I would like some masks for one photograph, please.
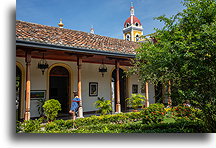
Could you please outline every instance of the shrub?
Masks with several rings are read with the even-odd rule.
[[[21,130],[21,122],[20,121],[16,121],[16,133],[20,132]]]
[[[146,122],[146,124],[159,123],[162,121],[166,112],[165,113],[164,105],[159,103],[155,103],[157,104],[152,104],[148,107],[143,109],[143,117],[144,115],[142,122],[143,120],[144,125]]]
[[[61,105],[58,100],[52,99],[48,100],[43,104],[45,105],[43,105],[45,116],[47,117],[48,121],[52,121],[57,117],[58,113],[58,111],[62,110],[61,109]]]
[[[143,112],[142,111],[138,112],[130,112],[125,114],[127,115],[129,120],[132,121],[138,121],[142,120],[143,116]]]
[[[120,113],[118,114],[117,114],[110,116],[110,121],[113,123],[119,123],[117,124],[126,123],[128,121],[129,117],[126,115],[128,114]]]
[[[99,121],[100,116],[98,116],[92,115],[94,116],[83,118],[79,118],[74,121],[77,126],[85,126],[93,124],[97,124],[101,121]]]
[[[68,129],[73,127],[74,120],[68,120],[64,121],[64,126]]]
[[[50,122],[45,125],[45,130],[48,131],[60,130],[55,122]]]
[[[141,119],[141,112],[133,112],[131,113],[123,113],[112,115],[106,115],[96,116],[94,115],[90,117],[80,118],[77,119],[73,121],[71,120],[65,120],[67,121],[61,120],[56,120],[52,122],[47,123],[45,127],[45,132],[49,133],[58,132],[73,132],[77,133],[82,132],[80,133],[96,132],[89,129],[88,127],[100,127],[97,125],[105,125],[113,127],[115,125],[120,125],[133,121],[138,117]],[[70,131],[70,130],[73,126],[74,124],[78,131]],[[106,131],[106,127],[103,128],[105,129],[100,129],[98,132]],[[117,128],[115,131],[117,132]],[[67,131],[68,129],[69,131]]]
[[[110,100],[106,100],[102,97],[103,98],[98,97],[98,99],[95,103],[96,108],[100,109],[97,111],[103,115],[110,113],[112,111],[111,102]]]
[[[206,132],[211,133],[215,133],[216,131],[216,113],[215,115],[216,111],[216,96],[214,99],[213,97],[210,101],[206,101],[205,104],[203,104],[198,101],[192,100],[193,105],[196,107],[197,107],[196,109],[193,109],[192,107],[193,111],[195,110],[195,113],[196,117],[203,121],[203,123],[205,127]],[[205,100],[207,99],[202,99]],[[198,110],[197,108],[198,108],[199,108]]]
[[[124,127],[125,128],[121,130],[121,132],[126,133],[200,133],[204,132],[203,126],[200,122],[194,121],[178,121],[180,122],[170,123],[164,123],[156,124],[158,123],[146,124],[142,124],[134,122],[127,124],[123,125]]]
[[[84,118],[79,118],[74,121],[70,120],[56,120],[52,122],[46,124],[45,129],[45,131],[41,131],[39,132],[50,133],[171,133],[187,133],[200,132],[204,132],[203,126],[202,122],[193,120],[194,121],[186,120],[179,120],[173,123],[168,122],[164,123],[160,122],[159,124],[155,122],[152,122],[148,124],[141,124],[144,122],[140,121],[137,121],[142,118],[143,118],[144,113],[142,112],[134,112],[130,113],[123,113],[112,115],[93,116]],[[149,110],[153,111],[152,107],[153,108],[158,111],[160,109],[157,109],[164,106],[160,105],[159,106],[161,107],[159,107],[155,105],[151,105]],[[75,129],[71,127],[75,124]],[[136,120],[136,122],[132,122]]]
[[[177,106],[172,108],[172,116],[173,114],[176,119],[180,119],[185,118],[183,119],[193,120],[198,119],[200,115],[199,116],[200,112],[199,114],[200,110],[199,109],[195,109],[194,107],[185,106],[181,105]]]
[[[65,131],[73,127],[73,125],[75,125],[73,120],[65,120],[59,119],[61,120],[56,120],[52,122],[47,123],[45,126],[45,131],[48,132],[55,132],[59,131],[60,132],[62,131],[67,132]]]
[[[137,110],[139,106],[142,106],[143,104],[144,99],[141,99],[146,97],[140,94],[132,94],[132,96],[131,97],[126,99],[128,101],[129,107],[131,107],[135,110]]]
[[[204,132],[202,126],[203,125],[198,122],[186,121],[180,121],[182,122],[170,123],[164,123],[156,124],[157,123],[150,124],[143,124],[140,122],[134,122],[119,124],[102,124],[102,123],[94,125],[85,126],[74,131],[72,131],[70,132],[77,133],[200,133]]]
[[[202,106],[202,111],[200,111],[196,112],[196,116],[200,117],[200,120],[201,118],[203,122],[206,130],[206,132],[211,133],[215,133],[216,131],[216,113],[215,115],[216,111],[216,102],[212,102],[210,103],[209,103],[205,105]]]
[[[21,127],[22,131],[28,133],[32,132],[36,132],[40,130],[40,125],[42,122],[42,120],[40,119],[36,119],[34,120],[25,120],[21,125]]]

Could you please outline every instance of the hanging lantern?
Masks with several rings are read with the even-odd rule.
[[[102,60],[102,63],[99,68],[99,72],[103,73],[102,74],[102,77],[104,77],[104,73],[107,72],[107,68],[104,64]]]
[[[47,62],[44,57],[44,53],[43,52],[43,57],[42,58],[39,62],[38,64],[38,68],[41,69],[42,73],[43,76],[44,74],[45,68],[46,70],[49,66],[47,63]]]

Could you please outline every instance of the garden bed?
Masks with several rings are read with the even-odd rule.
[[[51,122],[44,124],[40,124],[42,123],[42,119],[31,120],[20,123],[17,126],[17,132],[20,133],[200,133],[205,132],[204,127],[201,120],[194,116],[192,116],[191,111],[184,108],[164,109],[163,105],[156,104],[148,108],[144,108],[144,109],[138,112],[123,113],[111,115],[92,116],[90,117],[76,119],[75,121],[69,120],[55,120]],[[182,114],[186,111],[190,113]],[[181,113],[179,109],[182,109],[182,113]]]

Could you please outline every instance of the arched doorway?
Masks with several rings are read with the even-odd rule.
[[[127,96],[126,95],[126,91],[127,93],[126,88],[127,90],[126,83],[126,76],[123,69],[119,68],[119,77],[120,81],[119,79],[120,85],[120,98],[121,110],[122,112],[126,111],[127,105],[125,100]],[[113,106],[116,106],[116,101],[117,103],[116,98],[116,69],[114,69],[112,73],[112,81],[111,85],[112,89],[111,88],[112,92],[112,95],[115,99],[115,105]]]
[[[62,111],[61,109],[60,113],[62,114],[64,114],[68,113],[69,109],[69,73],[67,69],[61,66],[55,66],[50,70],[49,77],[49,99],[54,99],[58,100],[61,104]]]
[[[20,120],[21,108],[21,89],[22,83],[21,85],[22,81],[22,73],[19,67],[17,65],[16,68],[16,120]]]

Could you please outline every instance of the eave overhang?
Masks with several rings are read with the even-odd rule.
[[[95,49],[85,48],[77,47],[65,46],[53,44],[41,43],[29,41],[20,40],[16,40],[16,46],[28,47],[33,48],[37,48],[53,50],[60,50],[64,51],[73,52],[84,54],[86,53],[89,54],[103,55],[108,56],[122,57],[129,58],[135,58],[135,54],[131,54],[125,53],[116,52],[104,51]]]

